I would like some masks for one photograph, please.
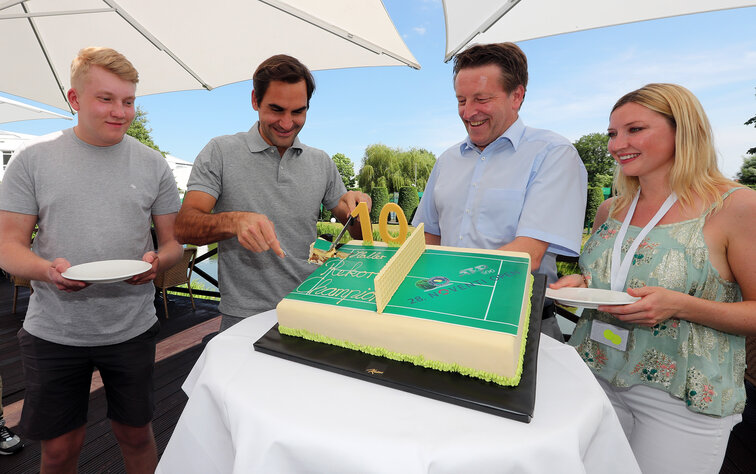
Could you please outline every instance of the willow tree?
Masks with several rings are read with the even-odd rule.
[[[404,186],[412,185],[423,190],[436,160],[435,155],[427,150],[414,148],[409,150],[403,150],[396,148],[391,148],[382,144],[374,144],[366,148],[360,173],[357,178],[361,188],[366,192],[377,186],[386,186],[389,193],[397,192]]]

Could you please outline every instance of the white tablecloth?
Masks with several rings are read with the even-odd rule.
[[[574,349],[542,335],[538,357],[536,403],[533,420],[527,424],[438,401],[267,355],[253,351],[253,343],[276,323],[275,310],[245,320],[211,340],[182,387],[190,397],[158,467],[159,473],[342,472],[422,472],[605,473],[640,472],[609,401]]]

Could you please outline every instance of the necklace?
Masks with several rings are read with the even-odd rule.
[[[624,289],[629,269],[637,249],[642,241],[653,227],[664,217],[677,200],[677,196],[674,191],[670,194],[652,218],[642,229],[629,248],[624,258],[621,258],[621,248],[631,220],[634,214],[640,195],[640,189],[638,189],[614,242],[611,263],[611,289],[615,291],[623,291]]]

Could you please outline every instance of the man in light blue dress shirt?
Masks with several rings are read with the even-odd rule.
[[[567,139],[553,132],[525,126],[518,114],[525,95],[528,78],[526,56],[513,42],[473,46],[454,57],[454,82],[459,114],[468,133],[467,139],[443,152],[434,166],[412,224],[424,223],[427,244],[526,252],[530,254],[534,273],[546,274],[548,283],[556,280],[556,255],[577,256],[580,252],[587,191],[587,173],[578,153]],[[547,300],[543,315],[542,332],[563,341],[562,334],[554,316],[553,302]]]

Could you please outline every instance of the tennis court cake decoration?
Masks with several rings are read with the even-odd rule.
[[[329,258],[277,306],[279,333],[342,347],[438,370],[451,371],[503,385],[513,386],[519,384],[529,322],[532,280],[529,254],[524,253],[425,245],[424,230],[421,224],[401,246],[372,241],[372,234],[363,232],[368,238],[363,241],[352,241],[339,248],[340,258]]]

